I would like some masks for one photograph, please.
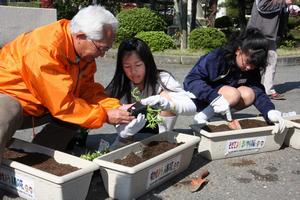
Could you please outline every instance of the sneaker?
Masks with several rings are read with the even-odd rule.
[[[286,99],[283,94],[280,94],[276,92],[272,93],[273,94],[268,95],[270,99],[277,100],[286,100]]]

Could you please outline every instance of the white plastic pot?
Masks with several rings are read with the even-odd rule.
[[[70,173],[63,176],[57,176],[26,165],[18,162],[4,159],[2,164],[0,167],[0,187],[15,194],[26,199],[51,200],[84,200],[87,195],[93,172],[100,168],[95,163],[58,151],[35,144],[29,143],[21,140],[15,139],[13,143],[9,147],[22,150],[26,152],[35,152],[47,155],[53,157],[58,163],[69,164],[75,167],[79,168],[79,170]]]
[[[220,159],[230,157],[240,156],[245,155],[270,151],[278,150],[282,145],[287,132],[287,130],[281,134],[272,134],[272,130],[274,129],[274,126],[269,126],[236,130],[225,131],[217,132],[208,132],[202,129],[197,125],[191,125],[195,135],[201,137],[201,139],[198,147],[198,151],[200,155],[210,160]],[[223,121],[218,121],[214,122],[209,122],[209,124],[218,126],[219,125],[226,124],[229,122]],[[247,119],[252,119],[264,121],[263,117],[255,117],[251,118],[244,118]]]
[[[189,165],[193,154],[194,148],[199,142],[199,137],[180,133],[170,132],[164,132],[148,138],[142,141],[131,144],[94,159],[94,162],[100,166],[101,175],[104,183],[105,188],[109,196],[113,198],[125,200],[134,199],[156,187],[186,169]],[[184,143],[164,153],[132,167],[129,167],[114,163],[115,159],[121,159],[128,155],[131,152],[137,153],[142,152],[144,146],[152,141],[161,141],[163,140],[180,143],[180,142]]]

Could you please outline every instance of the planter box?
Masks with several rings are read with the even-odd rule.
[[[2,188],[18,195],[26,199],[50,200],[85,200],[93,173],[92,172],[100,168],[96,164],[65,153],[27,142],[15,139],[11,146],[9,147],[22,150],[26,152],[35,152],[47,155],[52,157],[59,163],[68,164],[81,169],[62,176],[57,176],[40,170],[15,161],[3,159],[3,163],[0,167],[0,188]]]
[[[100,165],[101,174],[106,190],[110,197],[118,199],[134,199],[156,187],[184,170],[188,167],[192,158],[193,152],[196,145],[200,139],[194,136],[180,133],[170,132],[165,132],[148,138],[139,142],[134,143],[97,158],[93,161]],[[137,153],[142,152],[144,146],[152,141],[162,141],[164,140],[174,143],[175,142],[179,143],[182,142],[184,143],[164,153],[132,167],[125,166],[114,163],[114,160],[123,158],[131,152]]]
[[[287,129],[284,133],[275,135],[271,133],[274,127],[274,126],[259,127],[255,128],[250,128],[239,130],[234,130],[218,132],[208,132],[200,128],[198,124],[190,125],[193,130],[195,135],[202,137],[198,147],[198,151],[200,155],[210,160],[225,158],[264,152],[278,150],[282,145],[287,132]],[[226,124],[229,122],[223,121],[217,121],[215,122],[210,122],[207,124],[216,125]],[[258,120],[265,121],[262,117],[247,118],[252,119]]]
[[[296,115],[296,116],[287,117],[284,119],[288,120],[288,131],[284,141],[284,144],[291,147],[296,149],[300,149],[300,123],[297,123],[290,120],[298,120],[300,119],[300,115]]]

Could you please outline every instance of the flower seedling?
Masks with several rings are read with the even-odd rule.
[[[99,151],[89,152],[85,154],[83,154],[79,157],[84,159],[87,160],[92,161],[96,158],[105,154],[109,152],[109,150],[107,149],[103,151]]]
[[[131,92],[131,95],[136,102],[133,106],[131,106],[128,110],[133,116],[137,116],[140,113],[145,114],[148,123],[146,127],[154,129],[157,125],[157,124],[162,123],[162,119],[159,116],[160,111],[161,113],[161,109],[157,109],[153,107],[148,105],[142,105],[144,104],[140,103],[141,99],[141,94],[140,90],[136,87],[134,87]]]

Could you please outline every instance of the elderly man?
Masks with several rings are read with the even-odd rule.
[[[0,51],[0,163],[4,148],[17,129],[25,127],[39,125],[49,121],[59,127],[67,127],[69,131],[53,132],[53,138],[45,140],[40,140],[43,145],[58,149],[64,149],[66,145],[75,134],[74,127],[99,128],[106,122],[111,124],[128,123],[134,118],[124,109],[120,109],[119,100],[105,96],[102,85],[93,81],[96,70],[95,58],[104,56],[106,51],[110,49],[113,43],[118,22],[112,14],[101,6],[90,6],[79,11],[70,22],[64,19],[23,34],[4,46]]]

